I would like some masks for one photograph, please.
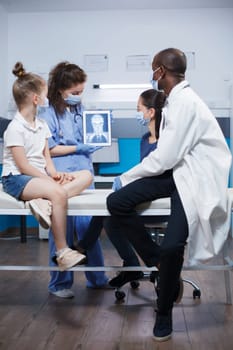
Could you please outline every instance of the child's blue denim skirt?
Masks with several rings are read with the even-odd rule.
[[[19,200],[22,193],[26,185],[33,177],[31,176],[26,175],[22,174],[16,175],[12,175],[12,173],[8,174],[10,175],[4,176],[2,177],[2,181],[3,189],[5,192]]]

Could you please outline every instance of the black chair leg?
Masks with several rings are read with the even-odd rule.
[[[21,215],[20,218],[20,231],[21,243],[26,243],[27,241],[27,234],[26,221],[26,217],[25,215]]]

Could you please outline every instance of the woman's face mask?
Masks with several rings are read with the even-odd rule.
[[[149,124],[150,120],[151,119],[144,119],[144,115],[143,112],[137,112],[136,117],[136,118],[140,125],[145,126],[147,126]]]
[[[77,105],[81,103],[81,99],[80,95],[75,95],[69,94],[67,98],[64,98],[64,102],[65,101],[67,105],[73,106]]]

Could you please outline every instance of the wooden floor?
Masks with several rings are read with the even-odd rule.
[[[153,286],[149,281],[142,281],[138,290],[132,290],[128,285],[124,287],[126,298],[124,303],[116,303],[113,290],[90,290],[85,287],[85,278],[83,272],[76,272],[74,286],[75,298],[70,300],[60,299],[48,294],[47,287],[49,276],[47,272],[28,272],[0,271],[0,350],[7,350],[153,350],[233,350],[233,307],[225,304],[225,292],[223,280],[223,272],[204,271],[200,272],[185,272],[182,276],[190,278],[199,284],[202,292],[201,300],[193,300],[191,287],[186,284],[183,299],[180,305],[175,306],[173,314],[174,331],[172,339],[164,343],[157,343],[152,338],[152,331],[155,319],[154,304],[155,296]],[[0,265],[25,265],[46,265],[48,258],[48,241],[40,241],[34,233],[28,240],[27,244],[20,244],[19,239],[5,240],[0,236]],[[101,239],[103,245],[106,265],[120,265],[121,263],[116,253],[104,235]]]

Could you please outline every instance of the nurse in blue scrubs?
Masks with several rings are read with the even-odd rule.
[[[93,174],[92,153],[96,151],[99,147],[83,144],[83,123],[82,119],[83,107],[80,96],[83,92],[86,80],[86,74],[79,66],[66,62],[61,62],[55,66],[49,74],[48,93],[49,105],[39,117],[45,119],[50,129],[52,136],[49,140],[49,144],[50,152],[57,170],[57,171],[70,172],[85,169],[89,169]],[[59,297],[66,298],[71,298],[75,295],[71,289],[73,282],[73,272],[69,271],[62,272],[52,271],[49,286],[49,292]],[[68,217],[67,224],[67,242],[72,247],[75,235],[78,239],[82,239],[92,217],[82,216]],[[108,279],[103,272],[86,272],[87,283],[87,287],[92,288],[103,288],[108,286]],[[88,265],[93,266],[104,266],[103,257],[99,241],[96,241],[93,247],[87,251]],[[55,265],[52,259],[55,254],[55,247],[53,237],[50,231],[49,237],[50,259],[50,265]],[[94,184],[90,187],[94,188]]]

